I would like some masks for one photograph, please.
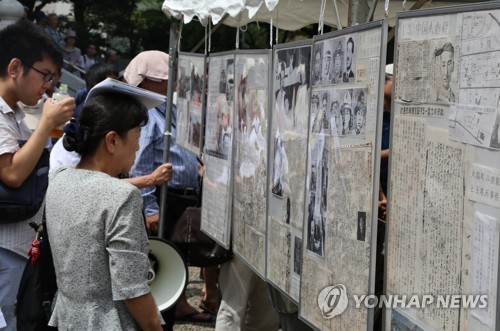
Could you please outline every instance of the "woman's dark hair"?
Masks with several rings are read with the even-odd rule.
[[[118,77],[119,74],[115,67],[109,64],[103,63],[96,63],[89,68],[86,74],[86,86],[87,90],[92,89],[96,85],[104,80],[109,77],[112,76]]]
[[[146,124],[148,120],[148,112],[146,108],[134,98],[122,94],[114,93],[106,93],[95,97],[89,100],[85,105],[79,115],[77,120],[73,120],[65,129],[65,134],[63,142],[64,148],[69,151],[74,151],[81,154],[82,158],[93,155],[96,151],[98,146],[107,133],[111,131],[115,131],[123,138],[129,130]]]

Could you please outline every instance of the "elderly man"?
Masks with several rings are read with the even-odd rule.
[[[199,200],[198,160],[192,153],[177,145],[175,141],[176,125],[176,107],[172,111],[172,125],[169,129],[173,135],[170,144],[169,162],[174,166],[174,177],[168,182],[166,217],[166,237],[169,236],[173,225],[180,217],[187,207],[196,206]],[[150,173],[163,163],[166,105],[163,104],[149,110],[149,121],[142,129],[136,159],[131,171],[131,177],[139,177]],[[145,51],[138,54],[129,64],[125,70],[124,75],[125,80],[132,86],[137,86],[156,93],[166,94],[169,76],[168,70],[169,66],[169,55],[159,51]],[[172,329],[175,319],[202,322],[208,322],[213,320],[211,315],[200,313],[188,304],[184,294],[175,307],[164,313],[167,330]],[[159,221],[159,187],[152,186],[141,189],[144,202],[144,210],[147,225],[151,229],[156,228]]]

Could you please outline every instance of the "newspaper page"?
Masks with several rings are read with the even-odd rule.
[[[302,240],[304,209],[304,199],[307,156],[304,152],[307,148],[307,131],[309,116],[310,86],[309,80],[310,74],[310,61],[312,41],[290,44],[274,51],[274,60],[271,80],[273,81],[271,119],[271,139],[272,143],[269,160],[269,168],[270,184],[267,191],[269,208],[268,212],[267,243],[267,279],[295,302],[299,302],[300,281],[302,258]],[[286,233],[285,241],[276,239],[281,237]]]
[[[235,58],[235,88],[236,92],[235,103],[234,130],[235,144],[234,167],[233,226],[233,251],[244,259],[261,277],[265,277],[266,200],[267,191],[268,119],[268,86],[269,54],[267,50],[263,52],[247,54],[238,53]]]
[[[429,16],[405,17],[398,21],[394,86],[389,212],[389,231],[386,246],[386,287],[389,294],[439,294],[488,295],[488,309],[468,308],[466,303],[459,309],[438,308],[434,305],[419,309],[405,309],[404,314],[412,320],[433,329],[446,330],[497,329],[496,303],[498,290],[499,208],[497,177],[500,181],[499,159],[500,93],[500,11],[498,4],[465,7],[461,13],[459,6],[455,12],[429,12]]]
[[[473,243],[473,255],[472,294],[488,294],[488,307],[485,309],[473,309],[471,314],[482,323],[493,328],[495,326],[496,310],[496,302],[498,283],[498,265],[500,237],[499,232],[499,219],[476,211],[475,215]]]
[[[393,155],[390,186],[390,229],[387,244],[387,289],[389,293],[402,295],[421,294],[447,294],[460,292],[461,250],[463,210],[464,152],[465,148],[462,144],[446,141],[447,130],[428,127],[423,119],[397,115],[394,120],[392,154]],[[459,309],[437,309],[434,305],[413,312],[414,316],[437,329],[454,330],[458,329]]]
[[[323,288],[335,284],[344,284],[352,294],[367,294],[369,275],[371,225],[372,171],[373,153],[371,144],[348,145],[337,147],[332,144],[333,138],[321,134],[311,135],[310,148],[311,152],[308,170],[308,186],[306,219],[303,255],[303,272],[310,270],[302,277],[307,277],[307,283],[303,278],[301,288],[301,315],[307,317],[308,321],[317,327],[328,330],[333,328],[342,330],[361,329],[366,325],[366,308],[355,309],[352,299],[343,314],[334,319],[325,319],[320,310],[317,309],[317,296]],[[318,270],[326,274],[322,282],[317,279]]]
[[[176,141],[178,144],[196,154],[200,154],[200,144],[202,132],[202,118],[205,84],[205,57],[203,56],[184,53],[179,53],[178,95],[177,114]]]
[[[204,154],[204,169],[202,203],[202,214],[201,229],[224,247],[228,249],[230,245],[230,241],[232,202],[232,161],[233,139],[234,95],[234,54],[229,55],[214,55],[210,57],[208,87],[208,97],[206,120]]]
[[[374,189],[378,190],[378,184],[374,180],[376,160],[375,156],[378,111],[381,64],[386,62],[381,57],[381,40],[384,34],[383,29],[373,28],[338,36],[318,38],[313,44],[312,57],[312,86],[310,106],[308,159],[305,188],[305,194],[301,289],[299,316],[315,328],[323,330],[359,330],[368,328],[368,309],[361,305],[358,309],[351,295],[368,295],[370,284],[370,268],[373,262],[369,256],[375,249],[376,210],[373,205]],[[337,304],[327,303],[340,295],[350,298]],[[327,311],[333,312],[332,305],[343,310],[331,316]]]

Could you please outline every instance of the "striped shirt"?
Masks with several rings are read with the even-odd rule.
[[[24,122],[24,113],[17,105],[15,110],[11,109],[1,96],[0,98],[0,155],[8,153],[16,153],[19,149],[19,145],[18,140],[27,140],[31,135],[31,131]],[[42,222],[43,206],[34,217],[25,221],[7,224],[0,224],[0,247],[14,252],[23,256],[27,254],[35,235],[34,230],[27,224],[33,221],[38,223]]]
[[[135,162],[130,173],[131,177],[138,177],[152,173],[155,169],[163,163],[166,105],[163,104],[155,108],[149,109],[149,121],[142,129],[139,143],[140,147],[137,152]],[[193,188],[198,190],[198,162],[196,156],[187,150],[175,144],[176,124],[176,109],[174,105],[172,112],[172,118],[169,161],[173,165],[174,171],[173,177],[168,183],[168,187],[178,189]],[[157,187],[146,187],[141,190],[144,202],[144,209],[146,217],[160,213],[158,200],[155,194]]]

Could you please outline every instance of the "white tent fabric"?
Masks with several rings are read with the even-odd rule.
[[[270,22],[273,17],[273,25],[281,29],[294,31],[310,24],[319,22],[322,0],[202,0],[165,0],[161,8],[167,15],[171,15],[179,19],[183,18],[184,23],[189,23],[196,17],[205,26],[210,18],[213,24],[217,24],[227,12],[229,16],[224,20],[224,24],[235,27],[242,26],[252,21]],[[336,4],[342,27],[347,26],[349,0],[323,0],[327,3],[324,18],[324,24],[334,27],[338,26],[336,10],[334,4]],[[397,12],[410,9],[417,1],[407,1],[403,8],[404,0],[390,0],[388,14],[389,24],[394,25]],[[435,8],[473,3],[478,1],[433,1],[425,2],[422,8]],[[383,19],[385,15],[385,0],[378,0],[373,20]],[[373,0],[364,0],[371,4]]]
[[[169,0],[164,2],[162,8],[164,12],[173,16],[179,19],[184,15],[184,23],[189,23],[196,16],[205,25],[208,21],[209,17],[211,17],[213,24],[217,24],[226,13],[232,17],[236,17],[246,9],[248,12],[248,17],[254,17],[256,13],[263,4],[265,4],[266,10],[272,12],[279,0]]]

